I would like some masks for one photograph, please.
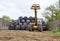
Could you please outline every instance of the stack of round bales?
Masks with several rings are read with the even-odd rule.
[[[29,17],[29,18],[25,16],[26,17],[21,17],[23,16],[19,17],[19,19],[17,20],[15,20],[10,24],[9,29],[12,30],[26,30],[26,28],[28,28],[29,23],[34,23],[34,17]]]

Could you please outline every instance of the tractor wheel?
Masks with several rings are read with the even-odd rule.
[[[29,31],[34,31],[34,29],[33,28],[29,28]]]

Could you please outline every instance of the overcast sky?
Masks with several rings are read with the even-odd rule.
[[[38,11],[38,18],[43,18],[41,14],[44,10],[45,8],[58,1],[59,0],[0,0],[0,17],[2,17],[4,15],[10,16],[11,18],[16,19],[20,16],[25,16],[29,17],[30,16],[34,16],[34,10],[32,10],[30,9],[33,3],[34,4],[39,4],[41,9],[39,10]]]

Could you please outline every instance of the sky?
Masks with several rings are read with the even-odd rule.
[[[43,12],[45,8],[51,5],[53,5],[53,3],[55,3],[59,0],[0,0],[0,17],[3,17],[1,16],[6,15],[12,18],[13,19],[18,19],[19,16],[23,16],[24,17],[25,16],[30,17],[28,16],[33,16],[34,18],[34,10],[31,9],[31,6],[34,4],[39,4],[40,8],[41,9],[37,10],[38,15],[37,13],[38,18],[45,18],[42,16],[42,12]]]

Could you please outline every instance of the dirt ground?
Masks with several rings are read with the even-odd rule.
[[[0,41],[60,41],[60,35],[56,35],[56,34],[49,33],[49,31],[37,32],[33,31],[35,32],[26,31],[14,30],[1,30],[0,33]]]

